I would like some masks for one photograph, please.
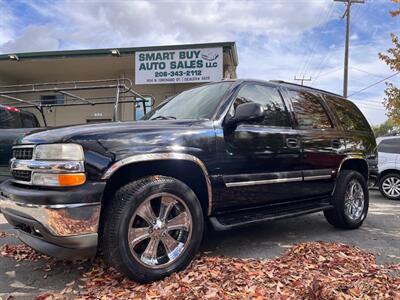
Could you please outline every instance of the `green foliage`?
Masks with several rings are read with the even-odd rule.
[[[372,128],[376,137],[383,136],[390,134],[391,130],[392,132],[394,128],[394,125],[392,121],[390,120],[388,120],[382,124],[372,126]]]
[[[387,87],[385,91],[385,99],[384,104],[387,110],[387,114],[389,118],[395,125],[400,126],[400,89],[393,84],[386,82]],[[388,49],[385,53],[379,53],[379,58],[385,62],[390,68],[393,72],[398,73],[400,72],[400,43],[399,38],[395,34],[391,33],[391,37],[393,44],[393,48]],[[393,17],[396,17],[400,16],[400,7],[395,10],[390,12]],[[392,0],[392,2],[400,4],[400,0]]]

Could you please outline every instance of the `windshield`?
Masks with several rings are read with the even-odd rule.
[[[170,100],[161,104],[142,118],[142,120],[165,119],[211,119],[224,95],[233,83],[234,82],[221,82],[223,83],[210,84],[185,91],[177,95]]]

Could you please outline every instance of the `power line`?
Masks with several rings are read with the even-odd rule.
[[[357,101],[361,101],[363,103],[370,105],[376,105],[380,106],[383,105],[383,102],[378,102],[373,100],[357,99]]]
[[[325,65],[325,62],[330,55],[330,52],[328,52],[325,56],[323,60],[322,59],[318,67],[316,72],[313,77],[314,77],[314,80],[310,83],[313,84],[314,84],[316,80],[317,80],[321,73],[324,65]]]
[[[339,67],[339,68],[334,69],[321,74],[318,74],[314,79],[312,83],[315,84],[315,83],[320,77],[324,77],[325,76],[333,73],[343,69],[343,67]]]
[[[396,73],[389,76],[374,83],[367,86],[366,87],[351,94],[348,96],[350,97],[354,95],[364,91],[372,87],[385,81],[386,80],[391,78],[399,74],[400,74],[400,71]]]
[[[356,102],[354,102],[356,105],[371,109],[381,110],[383,111],[385,110],[384,106],[378,106],[367,104]]]
[[[376,74],[360,69],[352,66],[352,67],[349,68],[352,69],[353,69],[360,72],[364,73],[380,78],[383,76]]]
[[[371,110],[375,110],[384,112],[387,111],[383,108],[371,107],[360,104],[357,104],[357,106],[359,106],[363,108]]]
[[[311,63],[313,58],[315,54],[315,46],[317,38],[314,35],[313,38],[310,43],[310,47],[308,49],[308,54],[304,55],[303,62],[301,65],[300,63],[298,69],[296,72],[295,76],[299,75],[299,77],[305,77],[306,72],[310,63]],[[334,8],[334,3],[332,3],[325,17],[317,24],[316,28],[320,27],[321,26],[328,21],[333,12]]]
[[[384,109],[384,106],[383,105],[379,106],[379,105],[366,104],[362,103],[358,103],[358,105],[364,106],[366,107],[380,109]]]

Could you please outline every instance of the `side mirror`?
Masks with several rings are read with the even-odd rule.
[[[235,115],[231,118],[227,120],[226,120],[225,124],[228,126],[232,126],[248,121],[254,121],[262,119],[264,116],[264,110],[263,106],[257,103],[253,102],[248,102],[250,103],[245,103],[238,105],[235,111]]]

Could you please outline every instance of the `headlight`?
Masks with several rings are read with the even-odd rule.
[[[72,186],[76,186],[85,183],[86,177],[84,173],[57,174],[43,173],[32,173],[32,185],[42,186],[63,187]]]
[[[77,144],[44,144],[42,145],[36,145],[34,152],[33,159],[40,160],[59,160],[80,161],[84,161],[84,154],[83,150],[81,146]]]

